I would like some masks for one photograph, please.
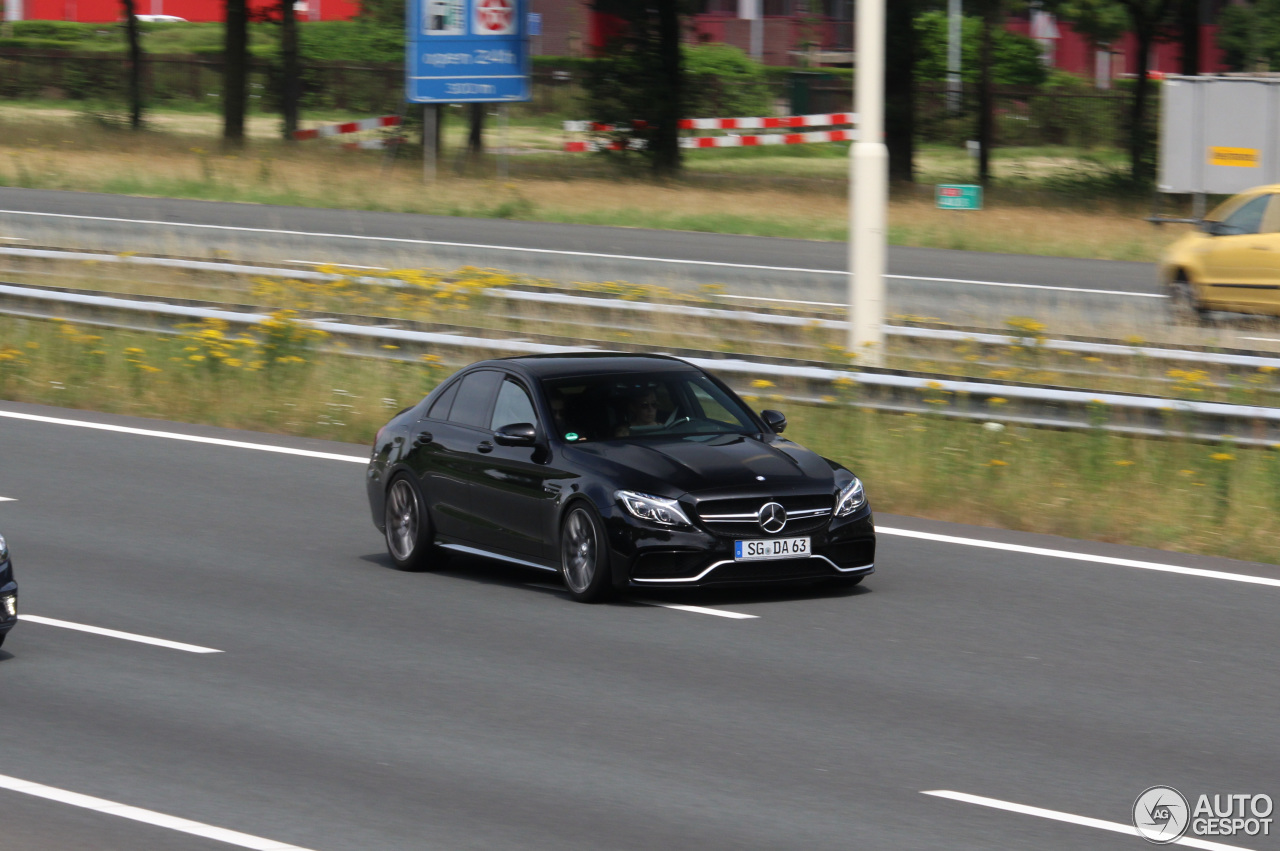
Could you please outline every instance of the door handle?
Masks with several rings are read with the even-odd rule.
[[[1255,250],[1265,251],[1269,251],[1274,250],[1270,246],[1264,245],[1252,245],[1251,248]]]
[[[415,436],[413,443],[413,448],[418,448],[426,445],[432,442],[433,438],[432,434],[428,432],[422,432]]]
[[[486,440],[478,444],[477,450],[482,453],[488,453],[492,451],[494,447],[490,441]]]

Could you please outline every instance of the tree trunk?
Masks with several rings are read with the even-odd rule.
[[[980,51],[980,68],[978,126],[977,131],[979,147],[979,181],[984,187],[990,182],[990,150],[994,140],[992,82],[991,78],[994,30],[999,24],[1000,3],[988,2],[983,17]]]
[[[1138,72],[1130,114],[1130,164],[1131,180],[1140,181],[1147,177],[1144,160],[1149,140],[1146,125],[1146,102],[1149,88],[1148,71],[1148,63],[1150,51],[1154,38],[1154,24],[1135,21],[1135,35],[1138,54]]]
[[[486,111],[486,103],[470,103],[469,108],[469,128],[466,152],[466,158],[469,163],[477,160],[483,154],[483,130]]]
[[[1179,25],[1181,40],[1181,74],[1185,76],[1194,76],[1200,73],[1201,54],[1200,45],[1200,10],[1201,0],[1179,0]]]
[[[247,68],[248,31],[247,26],[247,0],[226,0],[226,20],[223,62],[223,117],[224,123],[223,138],[225,144],[237,147],[244,145],[248,77]]]
[[[886,5],[886,20],[885,139],[889,154],[890,179],[910,182],[914,180],[915,65],[917,52],[914,19],[916,11],[916,0],[897,0]]]
[[[293,0],[281,0],[282,19],[281,24],[282,91],[281,96],[283,131],[285,141],[294,141],[294,133],[298,128],[299,114],[300,80],[297,21]]]
[[[129,59],[128,92],[130,107],[130,127],[138,131],[142,126],[142,51],[135,5],[135,0],[122,0],[124,9]]]
[[[658,122],[651,141],[654,146],[652,163],[656,173],[663,175],[677,174],[681,167],[681,150],[679,146],[678,122],[683,116],[683,74],[679,18],[679,0],[656,0],[659,16],[658,35],[662,69],[665,79],[666,95],[657,106],[655,115]]]

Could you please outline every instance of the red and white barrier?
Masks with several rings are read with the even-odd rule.
[[[790,116],[681,119],[678,124],[679,129],[704,130],[766,129],[838,126],[857,123],[857,113],[834,113]],[[563,123],[563,129],[568,132],[612,132],[618,129],[616,125],[603,124],[589,121],[568,121]],[[648,123],[641,121],[632,123],[632,129],[644,129]]]
[[[856,141],[859,133],[855,130],[832,130],[785,134],[747,135],[735,135],[715,137],[686,137],[679,140],[680,147],[687,148],[741,147],[772,145],[785,145],[845,141]]]
[[[357,121],[326,125],[319,127],[300,130],[295,131],[293,135],[296,140],[304,140],[313,139],[324,136],[332,136],[401,125],[401,117],[394,115],[389,115]]]
[[[832,113],[795,116],[683,119],[679,123],[679,128],[685,130],[784,129],[806,127],[829,127],[857,124],[857,113]],[[785,144],[800,144],[857,140],[857,131],[851,129],[772,134],[684,137],[679,140],[681,148],[746,147]],[[572,141],[564,143],[564,152],[585,152],[603,150],[623,150],[622,142]],[[569,121],[562,124],[566,132],[615,132],[618,126],[586,121]],[[633,140],[626,146],[636,151],[644,148],[643,140]],[[644,122],[634,122],[631,129],[644,129],[648,125]]]

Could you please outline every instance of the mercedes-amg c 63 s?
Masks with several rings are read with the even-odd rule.
[[[17,588],[6,540],[0,534],[0,644],[3,644],[5,638],[17,621]]]
[[[874,571],[875,538],[872,515],[860,480],[848,470],[781,436],[787,421],[777,410],[756,414],[718,378],[682,360],[665,356],[587,353],[531,356],[486,361],[463,368],[416,405],[399,413],[378,432],[366,476],[373,523],[384,532],[390,558],[401,569],[430,569],[451,553],[468,553],[559,573],[573,598],[589,603],[620,589],[827,579],[855,583]]]

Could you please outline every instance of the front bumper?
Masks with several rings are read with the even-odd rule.
[[[662,529],[641,524],[620,513],[606,518],[616,585],[633,588],[694,587],[713,585],[792,582],[861,577],[874,572],[875,536],[872,511],[867,507],[847,518],[838,518],[821,528],[802,534],[811,541],[811,553],[808,557],[765,560],[734,561],[734,537],[714,534],[699,528],[679,530]]]
[[[13,580],[11,563],[7,562],[0,564],[0,636],[5,635],[16,623],[18,619],[16,613],[18,590],[17,583]],[[15,614],[10,615],[8,607],[4,602],[7,598],[12,598]]]

